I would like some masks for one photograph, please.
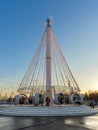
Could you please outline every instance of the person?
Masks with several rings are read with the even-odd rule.
[[[92,108],[94,108],[94,101],[92,101]]]
[[[91,100],[89,104],[90,107],[94,108],[94,101]]]
[[[49,106],[50,104],[50,98],[48,96],[46,99],[46,106]]]
[[[40,99],[40,103],[42,107],[43,105],[43,96],[41,94]]]

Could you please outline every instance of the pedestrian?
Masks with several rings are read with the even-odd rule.
[[[46,106],[49,106],[50,104],[50,98],[48,96],[46,99]]]

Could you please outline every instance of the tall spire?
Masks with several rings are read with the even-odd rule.
[[[51,35],[50,32],[51,34],[50,25],[50,18],[47,19],[46,33],[46,90],[51,90]]]

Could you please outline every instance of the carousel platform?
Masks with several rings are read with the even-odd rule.
[[[36,116],[71,116],[86,115],[93,115],[98,113],[98,110],[96,110],[88,106],[84,105],[78,105],[80,106],[75,105],[71,105],[55,106],[48,106],[50,107],[42,106],[43,107],[39,106],[37,107],[30,105],[28,106],[25,105],[21,106],[11,106],[10,108],[10,106],[4,109],[0,110],[0,115],[11,116],[29,116],[27,117]]]

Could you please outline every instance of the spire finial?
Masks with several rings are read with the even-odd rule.
[[[46,22],[48,23],[46,25],[50,27],[51,23],[50,25],[51,22],[51,18],[47,18]]]

